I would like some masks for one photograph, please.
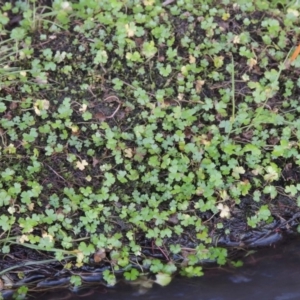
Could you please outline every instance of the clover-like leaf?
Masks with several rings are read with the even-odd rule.
[[[271,181],[278,180],[279,178],[279,171],[277,166],[273,163],[272,164],[266,167],[265,169],[267,173],[264,176],[264,180],[268,181],[269,182],[273,182]]]
[[[127,280],[131,280],[129,281],[135,280],[137,279],[139,275],[139,271],[133,268],[128,272],[126,272],[125,271],[124,276],[126,279]]]
[[[154,44],[154,41],[149,41],[151,42],[145,42],[143,45],[142,51],[143,55],[147,58],[151,58],[152,57],[156,54],[157,50],[157,49]]]
[[[97,64],[105,64],[108,60],[108,55],[106,51],[104,50],[98,50],[96,54],[96,57],[94,59],[94,63]]]

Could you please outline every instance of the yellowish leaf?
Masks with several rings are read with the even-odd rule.
[[[144,0],[143,2],[145,6],[153,6],[153,5],[155,2],[155,0]]]
[[[5,148],[5,152],[6,151],[10,154],[15,154],[16,152],[16,147],[11,143]]]
[[[133,149],[131,148],[128,148],[124,149],[124,155],[125,157],[132,158],[133,156]]]
[[[214,62],[214,66],[217,68],[219,68],[223,66],[224,62],[224,56],[215,56],[213,60]]]
[[[45,99],[41,100],[40,99],[38,100],[34,103],[34,109],[35,113],[39,116],[41,115],[41,110],[48,110],[50,106],[50,102],[49,101]]]
[[[179,93],[177,97],[178,100],[181,101],[183,100],[184,96],[184,94],[183,93]]]
[[[233,167],[232,176],[237,179],[240,178],[240,174],[244,174],[245,173],[245,169],[243,167],[239,166],[238,166],[234,168]]]
[[[221,190],[220,192],[220,196],[224,201],[229,199],[229,198],[228,194],[226,190]]]
[[[80,251],[78,251],[77,254],[76,265],[77,267],[81,267],[83,264],[84,254]]]
[[[25,241],[29,241],[29,240],[28,236],[23,234],[20,238],[19,236],[19,243],[23,244]]]
[[[43,238],[48,238],[50,242],[51,241],[52,243],[53,239],[53,236],[47,233],[48,232],[43,232],[42,235]]]
[[[33,211],[34,207],[34,203],[31,203],[27,205],[29,211]]]
[[[200,93],[204,84],[205,84],[205,81],[203,80],[197,80],[195,86],[197,94],[198,93]]]
[[[71,2],[65,1],[61,3],[61,7],[64,11],[68,11],[68,12],[72,11],[72,7],[70,3]]]
[[[250,78],[249,75],[247,75],[246,73],[242,75],[242,80],[246,82],[247,80],[248,82]]]
[[[233,44],[237,44],[240,43],[240,36],[239,35],[235,35],[233,39]]]
[[[82,104],[81,108],[78,110],[81,112],[85,112],[87,108],[87,104]]]
[[[279,178],[279,172],[272,166],[267,166],[265,169],[267,173],[267,174],[264,175],[264,180],[268,181],[269,182],[273,182],[271,181],[278,180]]]
[[[79,131],[79,127],[76,125],[72,125],[71,127],[72,133],[77,133]]]
[[[221,212],[220,213],[220,217],[223,218],[229,218],[230,216],[230,210],[228,206],[226,205],[221,204],[223,203],[219,203],[217,207]]]
[[[249,58],[251,59],[248,59],[247,64],[250,68],[251,69],[257,64],[257,60],[253,58]]]
[[[88,164],[86,160],[81,160],[83,161],[77,161],[76,163],[76,167],[81,170],[84,170],[85,168]]]
[[[130,24],[125,24],[125,26],[126,32],[128,37],[133,37],[135,34],[136,28],[135,24],[131,22]]]
[[[163,273],[158,273],[157,275],[156,273],[156,278],[155,282],[162,286],[166,286],[167,285],[171,282],[172,278],[171,275]]]
[[[189,55],[189,63],[192,64],[196,62],[196,58],[192,55]]]
[[[181,77],[189,75],[188,74],[188,70],[187,65],[186,67],[185,65],[181,67],[181,74],[178,74],[178,77]]]
[[[230,18],[230,14],[228,13],[224,13],[222,17],[223,20],[226,21]]]
[[[299,11],[293,8],[288,8],[290,9],[287,9],[288,14],[294,15],[295,17],[299,17]]]
[[[16,210],[15,207],[11,206],[6,210],[11,214],[14,214]]]

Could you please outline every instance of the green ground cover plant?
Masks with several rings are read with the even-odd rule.
[[[72,274],[70,285],[80,286],[83,280],[75,271],[87,265],[106,267],[102,277],[108,285],[114,285],[120,273],[129,282],[150,273],[156,275],[154,281],[165,286],[177,272],[185,276],[202,276],[202,263],[213,262],[222,265],[229,261],[228,250],[217,243],[221,235],[234,233],[234,219],[244,226],[238,232],[264,228],[278,220],[284,220],[287,208],[297,212],[300,204],[298,177],[300,158],[299,57],[290,64],[289,55],[299,41],[299,5],[282,1],[209,1],[183,0],[162,2],[157,0],[27,1],[4,2],[0,9],[0,248],[3,258],[12,257],[19,247],[39,253],[35,263],[57,261]],[[13,268],[4,260],[0,275],[8,277]],[[290,200],[289,205],[278,202],[282,194]],[[16,297],[23,298],[27,288],[23,286]],[[26,269],[20,268],[19,276],[26,276]]]

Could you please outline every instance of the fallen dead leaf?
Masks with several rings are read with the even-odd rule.
[[[95,167],[100,161],[95,157],[93,157],[93,167]]]
[[[106,253],[104,249],[99,249],[98,251],[94,253],[94,261],[97,263],[101,262],[105,257],[106,259]]]
[[[101,112],[99,112],[95,114],[94,117],[96,119],[100,121],[101,122],[102,122],[106,120],[106,116]]]
[[[205,84],[205,81],[203,80],[197,80],[195,86],[197,94],[198,93],[200,93],[204,84]]]
[[[14,101],[12,102],[11,103],[9,107],[11,110],[15,110],[18,106],[18,102]]]

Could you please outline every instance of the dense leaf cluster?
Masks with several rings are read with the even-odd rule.
[[[200,263],[207,261],[226,262],[226,249],[212,245],[213,233],[223,228],[225,219],[230,219],[245,195],[253,197],[252,209],[244,219],[251,228],[273,221],[270,204],[279,192],[277,184],[285,167],[297,167],[300,162],[299,139],[300,135],[299,106],[299,58],[289,66],[288,53],[296,43],[299,32],[299,8],[291,6],[279,9],[264,1],[238,1],[233,5],[226,2],[181,0],[175,1],[136,0],[66,1],[56,0],[51,7],[37,5],[36,1],[17,1],[13,7],[8,1],[0,10],[0,66],[0,228],[2,253],[8,253],[12,244],[52,252],[57,261],[74,254],[77,266],[95,261],[112,267],[103,274],[109,285],[115,282],[114,271],[126,269],[124,276],[131,281],[147,271],[160,274],[164,280],[178,269],[186,276],[202,275]],[[284,192],[297,202],[300,186],[288,179],[284,182]],[[10,20],[17,15],[22,17],[17,26],[10,26]],[[81,285],[80,278],[74,277],[71,284]],[[99,259],[98,252],[107,253]],[[154,257],[158,252],[163,260]]]

